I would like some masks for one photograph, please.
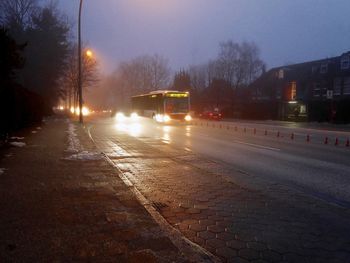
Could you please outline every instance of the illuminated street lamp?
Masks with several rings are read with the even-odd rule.
[[[93,52],[89,49],[87,50],[86,51],[86,56],[90,58],[93,56]]]

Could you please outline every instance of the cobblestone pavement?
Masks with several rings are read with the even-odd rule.
[[[255,176],[249,176],[250,183],[240,184],[238,178],[246,175],[242,174],[227,166],[196,155],[182,149],[177,149],[161,141],[148,138],[135,138],[113,131],[106,126],[99,124],[91,127],[90,131],[98,148],[104,152],[134,185],[154,206],[167,221],[189,239],[221,258],[225,262],[350,262],[350,214],[347,209],[332,205],[282,185],[260,181]]]
[[[139,202],[135,196],[118,176],[115,169],[104,158],[70,161],[64,160],[72,154],[66,152],[67,144],[67,124],[65,120],[54,120],[48,122],[33,134],[24,134],[26,146],[22,148],[12,148],[7,151],[5,156],[0,162],[0,167],[5,169],[0,178],[0,262],[154,262],[198,262],[196,253],[187,254],[176,246]],[[98,154],[95,147],[83,129],[77,129],[77,135],[80,140],[80,146],[87,152]]]

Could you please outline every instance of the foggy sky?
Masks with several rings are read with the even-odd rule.
[[[219,43],[230,39],[236,42],[253,41],[259,46],[262,58],[267,64],[268,68],[282,65],[335,56],[350,50],[350,21],[349,17],[350,5],[350,0],[84,0],[83,6],[82,29],[83,39],[95,52],[105,72],[112,72],[118,63],[141,55],[148,54],[152,55],[156,53],[168,58],[172,69],[186,68],[190,64],[203,63],[217,55]],[[70,16],[72,21],[77,25],[77,19],[79,0],[59,0],[59,7]]]

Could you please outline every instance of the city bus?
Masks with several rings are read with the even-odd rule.
[[[158,91],[153,91],[147,94],[145,94],[131,97],[132,110],[139,115],[152,118],[158,122],[169,122],[173,120],[180,120],[188,122],[192,120],[190,113],[190,96],[189,92],[183,92],[171,90],[160,90]]]

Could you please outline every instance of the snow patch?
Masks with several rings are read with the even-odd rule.
[[[76,128],[74,124],[69,122],[67,131],[68,135],[68,146],[66,150],[66,152],[73,153],[75,153],[70,156],[63,159],[68,160],[72,160],[85,161],[98,160],[103,159],[103,155],[100,153],[95,152],[91,152],[84,150],[82,146],[76,133]]]
[[[30,132],[34,134],[38,132],[36,131],[32,131],[33,132]]]
[[[75,160],[86,161],[97,160],[101,160],[103,157],[101,153],[93,152],[83,151],[76,154],[74,154],[64,159],[67,160]]]
[[[10,142],[10,145],[17,147],[22,147],[26,146],[26,143],[20,142]]]
[[[5,172],[5,168],[0,168],[0,175],[4,173]]]
[[[22,140],[25,138],[23,137],[18,137],[14,136],[9,138],[12,140]]]
[[[41,130],[41,127],[36,127],[37,130]]]
[[[74,124],[70,123],[69,122],[68,128],[68,132],[67,130],[68,136],[68,147],[66,150],[66,152],[75,153],[77,153],[83,150],[79,140],[75,131],[76,131]]]

